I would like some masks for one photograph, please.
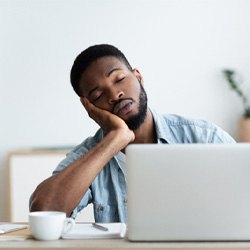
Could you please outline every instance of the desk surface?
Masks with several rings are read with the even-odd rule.
[[[250,249],[250,243],[244,242],[227,242],[201,243],[176,243],[158,242],[160,243],[152,242],[148,243],[144,242],[130,242],[125,239],[118,239],[96,240],[68,240],[46,241],[37,241],[32,239],[28,239],[22,242],[0,242],[0,249],[14,249],[18,250],[23,249],[40,249],[38,250],[47,249],[55,249],[59,250],[74,249],[72,250],[82,249],[97,250],[102,249],[107,250],[130,249],[136,250],[149,249],[167,249],[190,250],[192,249],[199,250],[207,248],[215,250],[224,250],[227,248],[231,250],[241,250]]]
[[[192,249],[199,250],[207,248],[215,250],[225,250],[227,247],[231,250],[243,250],[250,249],[250,242],[184,242],[180,243],[172,242],[130,242],[126,239],[110,239],[80,240],[64,240],[62,239],[54,241],[38,241],[30,238],[30,233],[27,229],[25,230],[21,230],[7,234],[5,235],[20,236],[24,236],[29,238],[22,241],[0,241],[0,250],[6,249],[7,250],[14,249],[18,250],[23,249],[36,249],[40,250],[45,249],[62,250],[71,249],[75,250],[79,249],[88,250],[100,250],[102,249],[107,250],[130,249],[134,250],[151,249],[167,249],[190,250]]]

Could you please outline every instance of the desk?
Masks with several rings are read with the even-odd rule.
[[[172,249],[185,250],[189,250],[193,249],[198,250],[210,249],[215,250],[223,250],[227,249],[234,250],[243,250],[250,249],[250,242],[248,243],[241,242],[237,243],[164,243],[166,242],[153,243],[137,242],[139,243],[129,242],[124,239],[90,240],[68,240],[46,241],[37,241],[30,239],[23,242],[0,242],[0,249],[10,250],[11,249],[15,250],[34,249],[43,250],[41,249],[62,250],[71,249],[75,250],[79,249],[88,250],[117,250],[121,249],[138,250],[150,249],[153,250],[166,249],[170,250]]]
[[[69,250],[71,249],[76,250],[80,249],[87,250],[116,250],[120,249],[139,250],[149,249],[153,250],[166,249],[170,250],[174,249],[183,250],[189,250],[193,249],[198,250],[210,249],[215,250],[223,250],[227,249],[234,250],[243,250],[250,249],[250,242],[209,242],[211,243],[203,242],[178,243],[158,242],[149,242],[151,243],[143,242],[130,242],[125,239],[112,239],[80,240],[64,240],[62,239],[54,241],[37,241],[32,239],[28,239],[24,241],[13,242],[15,241],[5,241],[0,242],[0,250],[8,250],[12,249],[15,250],[34,249],[41,250],[45,249],[58,250]],[[22,235],[22,230],[20,230],[18,234],[15,235]]]

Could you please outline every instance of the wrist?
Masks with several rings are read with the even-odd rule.
[[[115,143],[119,149],[120,150],[127,146],[130,143],[134,141],[135,137],[135,135],[133,131],[132,130],[120,128],[120,129],[110,131],[106,136],[107,137]]]

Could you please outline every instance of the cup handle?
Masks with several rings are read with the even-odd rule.
[[[72,229],[75,224],[75,220],[71,218],[66,218],[64,224],[63,232],[62,233],[64,234],[68,232]]]

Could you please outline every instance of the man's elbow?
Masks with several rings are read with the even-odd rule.
[[[55,202],[52,201],[54,200],[43,193],[39,192],[39,188],[37,188],[32,194],[29,200],[29,208],[30,212],[39,211],[58,211],[58,209]]]
[[[31,196],[29,202],[29,210],[30,212],[43,211],[56,211],[65,212],[68,217],[72,214],[72,211],[65,209],[63,209],[61,205],[60,207],[59,204],[52,199],[53,200],[44,199],[40,197],[39,198],[35,191]]]
[[[35,191],[31,196],[29,202],[29,208],[30,212],[39,211],[46,211],[50,210],[47,206],[45,201],[42,200],[37,197],[36,196]]]
[[[48,187],[50,186],[46,185],[49,179],[51,179],[52,178],[48,178],[48,179],[39,184],[31,195],[29,201],[29,208],[30,212],[37,211],[48,211],[57,210],[53,207],[54,205],[54,194],[48,191],[53,187]]]

